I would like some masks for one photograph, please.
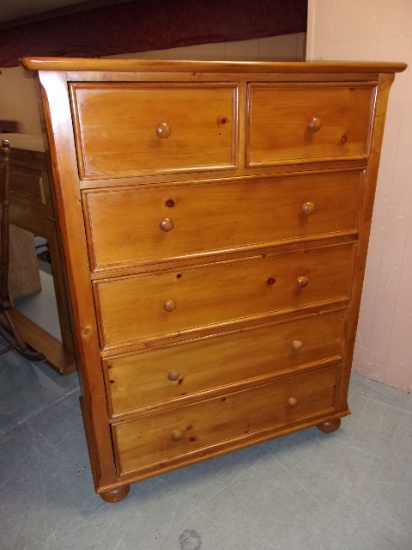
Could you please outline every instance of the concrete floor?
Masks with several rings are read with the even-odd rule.
[[[125,500],[117,504],[106,504],[94,491],[78,400],[79,388],[76,374],[63,379],[43,363],[32,363],[11,352],[0,357],[0,550],[7,550],[284,550],[412,550],[412,396],[356,375],[352,377],[349,402],[353,414],[343,420],[341,429],[332,434],[324,434],[314,428],[135,484]]]

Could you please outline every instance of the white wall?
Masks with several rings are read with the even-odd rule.
[[[115,58],[184,59],[198,60],[245,61],[301,61],[305,59],[306,33],[292,34],[241,41],[222,43],[207,44],[162,50],[109,56]]]
[[[409,392],[412,392],[412,67],[405,72],[397,75],[391,92],[386,125],[367,265],[354,360],[354,369],[363,375]],[[403,61],[412,65],[412,0],[308,0],[307,60]]]

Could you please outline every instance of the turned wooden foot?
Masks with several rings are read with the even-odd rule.
[[[332,420],[323,422],[323,423],[317,425],[318,429],[325,433],[329,433],[333,432],[339,428],[341,424],[341,420],[340,418]]]
[[[106,502],[111,503],[115,503],[119,502],[125,498],[128,494],[130,489],[130,485],[123,485],[125,486],[118,487],[100,494],[100,497]]]

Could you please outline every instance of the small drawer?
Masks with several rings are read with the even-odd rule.
[[[147,352],[108,359],[104,363],[112,415],[118,415],[158,403],[179,400],[188,396],[246,380],[298,368],[303,365],[309,366],[321,361],[339,361],[342,348],[343,322],[343,311],[337,311],[295,320],[284,323],[261,326],[257,328],[210,338]]]
[[[363,173],[359,171],[309,174],[295,176],[249,179],[215,183],[198,183],[191,185],[174,185],[150,189],[123,188],[114,190],[85,191],[83,195],[89,247],[91,270],[96,271],[112,267],[152,263],[183,258],[194,255],[222,252],[313,238],[332,237],[356,232],[359,202]],[[108,215],[117,222],[108,224]]]
[[[315,305],[319,303],[348,300],[355,244],[346,244],[301,252],[251,258],[171,271],[117,278],[94,282],[95,293],[101,329],[101,340],[104,347],[109,347],[126,344],[133,341],[179,333],[217,324],[227,323],[246,318],[261,318],[283,310],[297,310],[303,306]]]
[[[151,173],[159,173],[179,171],[222,169],[234,168],[236,163],[237,111],[237,86],[233,84],[160,84],[108,83],[92,84],[78,83],[70,85],[80,178],[84,179],[103,178],[119,178]]]
[[[375,101],[376,87],[371,85],[299,84],[292,85],[260,84],[256,83],[249,86],[249,122],[247,130],[247,165],[251,167],[275,165],[281,163],[294,163],[346,159],[365,159],[369,153],[369,141],[372,128],[371,123]]]
[[[118,424],[113,426],[115,449],[119,469],[121,473],[148,468],[161,462],[163,466],[167,466],[168,461],[198,452],[202,456],[217,454],[220,448],[227,448],[248,437],[252,438],[260,433],[268,432],[272,435],[287,425],[292,426],[294,422],[304,421],[308,422],[323,414],[334,414],[336,388],[339,374],[339,367],[331,367],[277,381],[270,384],[246,389],[184,407],[168,409],[166,412],[144,415],[137,419]]]

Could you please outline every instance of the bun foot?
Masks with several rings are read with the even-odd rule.
[[[323,423],[317,425],[317,428],[321,431],[325,433],[330,433],[335,431],[340,427],[341,423],[341,419],[340,418],[332,420],[323,422]]]
[[[100,494],[100,496],[105,502],[110,503],[115,503],[119,502],[125,498],[128,494],[130,489],[130,485],[123,485],[125,486],[118,487]]]

